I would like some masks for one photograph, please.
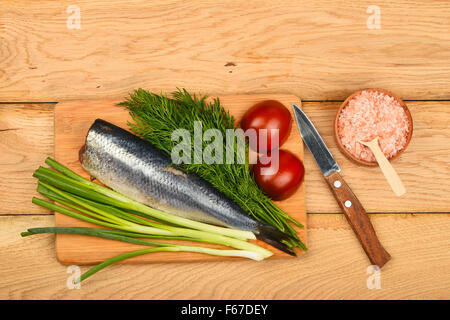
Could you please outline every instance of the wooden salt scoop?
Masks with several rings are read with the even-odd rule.
[[[406,193],[405,187],[399,177],[395,170],[382,151],[379,146],[378,137],[369,142],[359,141],[362,144],[370,148],[375,157],[377,162],[389,184],[392,189],[397,196],[400,196]]]

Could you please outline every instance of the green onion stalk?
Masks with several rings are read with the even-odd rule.
[[[74,234],[97,237],[146,246],[151,246],[152,248],[143,249],[122,254],[108,259],[84,273],[74,282],[76,284],[86,279],[102,269],[116,262],[137,256],[155,252],[190,252],[206,254],[218,256],[237,257],[247,258],[260,261],[264,258],[257,252],[241,250],[231,250],[207,248],[208,247],[178,245],[132,238],[139,237],[139,238],[148,237],[147,235],[128,233],[124,235],[114,230],[79,227],[48,227],[46,228],[31,228],[21,234],[22,237],[38,234],[48,233],[69,234]],[[179,237],[177,240],[192,240]]]
[[[216,226],[191,220],[170,214],[164,212],[147,206],[141,203],[131,199],[112,190],[87,180],[51,158],[47,158],[46,163],[57,171],[61,170],[59,174],[48,169],[41,167],[35,172],[35,177],[44,181],[46,180],[55,181],[59,184],[61,188],[64,188],[66,182],[72,185],[66,186],[71,190],[78,190],[82,189],[83,194],[89,194],[88,199],[90,199],[89,196],[94,198],[93,200],[101,202],[104,201],[108,204],[121,208],[140,212],[162,221],[185,227],[224,235],[241,239],[257,239],[252,232]],[[65,178],[62,174],[66,174]]]
[[[247,242],[247,239],[255,239],[255,235],[251,232],[210,225],[169,214],[142,204],[105,187],[88,180],[51,158],[47,158],[45,162],[55,170],[39,167],[32,175],[38,179],[37,191],[54,203],[33,196],[32,203],[48,209],[104,228],[76,228],[72,227],[34,228],[22,233],[22,237],[42,233],[68,233],[105,238],[112,240],[127,242],[152,247],[147,249],[126,253],[107,260],[82,275],[79,281],[83,280],[100,270],[116,262],[136,256],[154,252],[168,251],[173,252],[194,252],[219,256],[242,257],[259,261],[274,254],[266,249],[255,244]],[[143,238],[171,240],[182,240],[222,245],[235,249],[213,249],[208,247],[165,243],[154,241],[142,240]]]

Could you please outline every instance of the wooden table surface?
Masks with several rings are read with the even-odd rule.
[[[395,299],[450,298],[450,4],[446,1],[228,1],[221,3],[217,1],[103,1],[81,0],[72,2],[16,0],[3,0],[0,7],[0,299],[129,299]],[[367,209],[382,242],[393,258],[380,272],[381,289],[369,289],[367,285],[369,262],[327,188],[309,152],[305,152],[309,252],[301,258],[284,260],[182,263],[113,266],[85,282],[79,291],[66,288],[67,269],[55,259],[54,235],[21,238],[19,233],[30,227],[54,225],[54,215],[30,203],[36,186],[31,174],[53,151],[53,111],[56,102],[73,99],[119,99],[138,86],[157,91],[171,91],[178,87],[209,94],[284,93],[294,94],[302,98],[304,109],[316,125],[341,166],[343,175]],[[336,148],[331,133],[334,114],[341,101],[354,91],[369,87],[389,89],[404,99],[411,110],[414,121],[414,135],[406,152],[394,164],[406,186],[407,194],[399,199],[393,195],[378,169],[357,167],[345,159]],[[380,28],[370,28],[373,13],[371,5],[376,5],[380,12]],[[80,29],[74,27],[77,7],[80,11]]]

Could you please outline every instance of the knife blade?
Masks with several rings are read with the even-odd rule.
[[[328,176],[335,171],[340,172],[340,168],[322,139],[318,132],[310,120],[306,115],[297,105],[293,104],[294,114],[296,119],[297,125],[300,131],[302,138],[315,159],[324,176]]]
[[[293,104],[293,108],[298,128],[303,140],[312,154],[322,172],[329,187],[367,255],[372,264],[381,267],[391,258],[388,252],[384,249],[379,240],[368,216],[363,206],[339,173],[340,168],[328,149],[315,127],[307,116],[297,105]]]

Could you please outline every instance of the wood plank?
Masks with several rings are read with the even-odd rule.
[[[70,4],[48,0],[38,1],[2,1],[0,21],[0,49],[0,101],[59,101],[73,99],[98,99],[121,98],[137,86],[155,90],[169,90],[180,87],[212,94],[270,93],[274,92],[295,94],[305,100],[343,99],[356,90],[369,87],[378,87],[390,90],[404,99],[450,99],[450,54],[450,5],[448,1],[405,0],[397,1],[380,0],[375,3],[381,9],[381,29],[368,29],[366,23],[370,15],[366,11],[371,3],[364,1],[266,1],[257,2],[227,1],[226,5],[218,5],[217,1],[138,1],[112,0],[98,1],[80,0],[75,3],[81,9],[81,29],[67,29],[67,22],[72,13],[65,12]]]
[[[444,146],[450,145],[450,101],[406,101],[414,119],[414,133],[411,143],[405,153],[392,163],[405,184],[407,192],[403,197],[396,197],[390,190],[380,171],[376,168],[367,168],[357,167],[345,158],[337,149],[332,134],[331,124],[339,102],[311,102],[303,103],[303,108],[314,122],[342,168],[343,176],[361,200],[367,211],[372,213],[393,212],[450,212],[450,186],[448,182],[450,178],[450,169],[449,165],[450,149]],[[46,112],[36,106],[0,104],[0,144],[2,148],[0,171],[1,178],[0,187],[0,202],[4,207],[0,214],[46,213],[32,204],[30,200],[36,187],[35,180],[31,177],[33,170],[43,163],[46,156],[53,154],[53,113],[51,105],[44,106]],[[340,212],[308,150],[305,150],[306,182],[306,205],[308,213],[327,213]],[[14,188],[6,184],[7,181],[14,181]],[[20,128],[20,130],[3,130]],[[362,181],[361,176],[367,177]],[[30,154],[27,150],[34,150]]]
[[[31,204],[31,200],[32,196],[37,195],[35,179],[32,176],[33,171],[43,164],[44,159],[48,156],[52,156],[54,143],[53,138],[54,134],[53,125],[54,117],[53,112],[54,104],[0,104],[0,196],[1,212],[4,214],[26,214],[49,213],[51,212]]]
[[[87,132],[96,118],[101,118],[122,127],[127,128],[127,122],[132,120],[127,111],[123,108],[115,107],[119,101],[103,100],[90,101],[86,100],[75,100],[58,103],[55,110],[55,159],[68,166],[76,172],[88,178],[90,176],[82,168],[78,158],[78,151],[85,142]],[[126,252],[142,249],[144,247],[125,243],[112,243],[104,239],[88,238],[80,236],[63,234],[56,237],[57,255],[59,261],[65,264],[87,264],[96,263]],[[220,96],[221,104],[237,119],[242,118],[243,114],[256,103],[270,99],[275,99],[288,106],[294,103],[301,106],[301,102],[298,97],[290,95],[271,94],[273,95],[244,95]],[[306,232],[305,184],[302,184],[295,194],[283,201],[277,202],[280,208],[292,217],[305,226],[302,230],[297,228],[299,237],[307,246]],[[224,260],[224,257],[189,253],[180,257],[176,252],[165,252],[158,255],[151,255],[139,256],[125,261],[133,263],[153,262],[196,261],[213,261]],[[288,140],[283,144],[283,148],[289,150],[303,160],[303,146],[301,137],[298,130],[293,130],[289,136]],[[65,227],[70,226],[94,226],[71,218],[59,213],[55,213],[57,226]],[[291,258],[288,255],[261,241],[254,241],[259,245],[264,247],[275,253],[273,258]],[[303,251],[298,249],[298,255],[302,255]],[[221,248],[213,245],[204,245],[212,247]],[[199,245],[193,241],[192,245]]]
[[[59,264],[55,258],[54,235],[40,235],[22,239],[18,234],[30,227],[54,225],[54,216],[0,216],[0,273],[8,276],[0,278],[0,299],[7,299],[448,299],[450,294],[450,251],[445,249],[450,248],[450,215],[401,214],[395,215],[370,215],[382,242],[394,258],[381,270],[381,289],[368,289],[366,285],[368,262],[355,236],[342,215],[331,214],[309,215],[309,252],[299,259],[269,260],[261,262],[237,261],[181,263],[157,263],[150,265],[116,265],[105,269],[83,283],[80,290],[67,290],[66,285],[67,278],[66,267]],[[80,267],[84,273],[89,267]]]

